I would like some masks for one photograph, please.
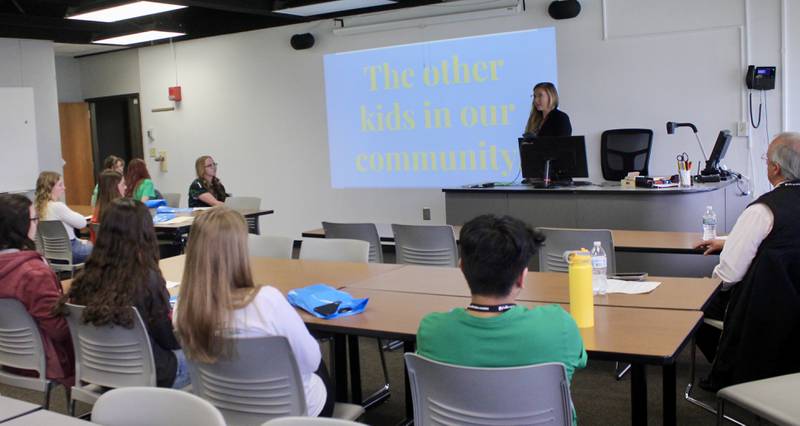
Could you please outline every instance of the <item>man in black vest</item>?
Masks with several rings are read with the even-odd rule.
[[[719,264],[714,269],[713,276],[722,280],[722,289],[705,310],[706,318],[724,320],[722,332],[703,323],[697,334],[697,345],[713,364],[710,376],[699,385],[709,390],[716,390],[729,385],[785,374],[800,372],[800,133],[783,133],[776,136],[769,146],[766,156],[768,178],[774,189],[760,197],[745,209],[726,240],[704,241],[697,246],[705,249],[707,254],[721,251]]]

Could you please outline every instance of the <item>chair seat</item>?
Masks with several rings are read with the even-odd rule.
[[[800,425],[800,396],[797,395],[800,388],[800,373],[797,373],[730,386],[719,391],[717,396],[733,403],[768,421],[780,425]]]
[[[351,420],[355,420],[362,415],[365,411],[363,407],[358,405],[347,403],[336,403],[333,411],[332,418]]]
[[[71,386],[71,399],[92,405],[93,405],[102,394],[112,389],[93,384],[90,384],[82,386]]]

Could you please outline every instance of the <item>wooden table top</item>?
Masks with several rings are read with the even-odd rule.
[[[275,210],[263,209],[235,209],[245,217],[257,217],[259,216],[273,214]],[[160,223],[154,225],[156,229],[162,229],[166,230],[171,229],[177,229],[190,226],[193,220],[189,219],[185,221],[177,223]],[[93,207],[89,205],[69,205],[69,208],[82,215],[87,216],[92,216],[94,211]],[[198,214],[203,210],[196,210],[191,214],[194,215]]]
[[[653,231],[617,230],[611,230],[615,251],[632,252],[665,253],[694,254],[702,254],[701,250],[694,249],[694,245],[702,239],[702,234],[698,232],[675,232]],[[376,225],[381,242],[394,243],[393,233],[390,224],[382,223]],[[325,238],[323,227],[302,232],[302,236],[312,238]],[[461,226],[455,224],[454,228],[457,239]]]
[[[617,294],[598,295],[594,297],[595,305],[666,309],[701,310],[720,285],[718,280],[703,278],[649,277],[647,281],[658,281],[663,283],[650,293],[637,295]],[[469,297],[471,293],[460,269],[454,268],[407,265],[398,269],[348,285],[348,287],[397,292],[451,296]],[[529,301],[555,303],[569,303],[568,278],[567,273],[539,272],[528,272],[526,284],[517,299],[521,301]]]
[[[581,330],[586,350],[593,359],[604,359],[655,364],[670,363],[683,346],[702,318],[702,312],[695,311],[595,306],[595,327]],[[465,307],[470,299],[461,297],[392,292],[345,287],[346,291],[358,298],[369,297],[367,309],[361,314],[329,320],[320,319],[301,311],[301,316],[308,326],[317,330],[390,338],[414,339],[422,316],[432,312],[445,312],[457,307]],[[529,307],[544,305],[537,302],[520,302]],[[570,306],[561,304],[567,312]]]

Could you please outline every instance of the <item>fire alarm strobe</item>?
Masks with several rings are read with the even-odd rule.
[[[169,100],[171,101],[175,101],[177,102],[182,100],[181,91],[181,87],[179,86],[173,86],[175,87],[170,87],[168,88],[168,92]]]

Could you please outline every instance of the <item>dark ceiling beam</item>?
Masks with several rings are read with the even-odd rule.
[[[108,24],[86,21],[70,20],[61,18],[57,18],[38,16],[10,14],[0,14],[0,27],[5,26],[19,26],[37,29],[52,30],[75,31],[102,31],[108,28]]]

